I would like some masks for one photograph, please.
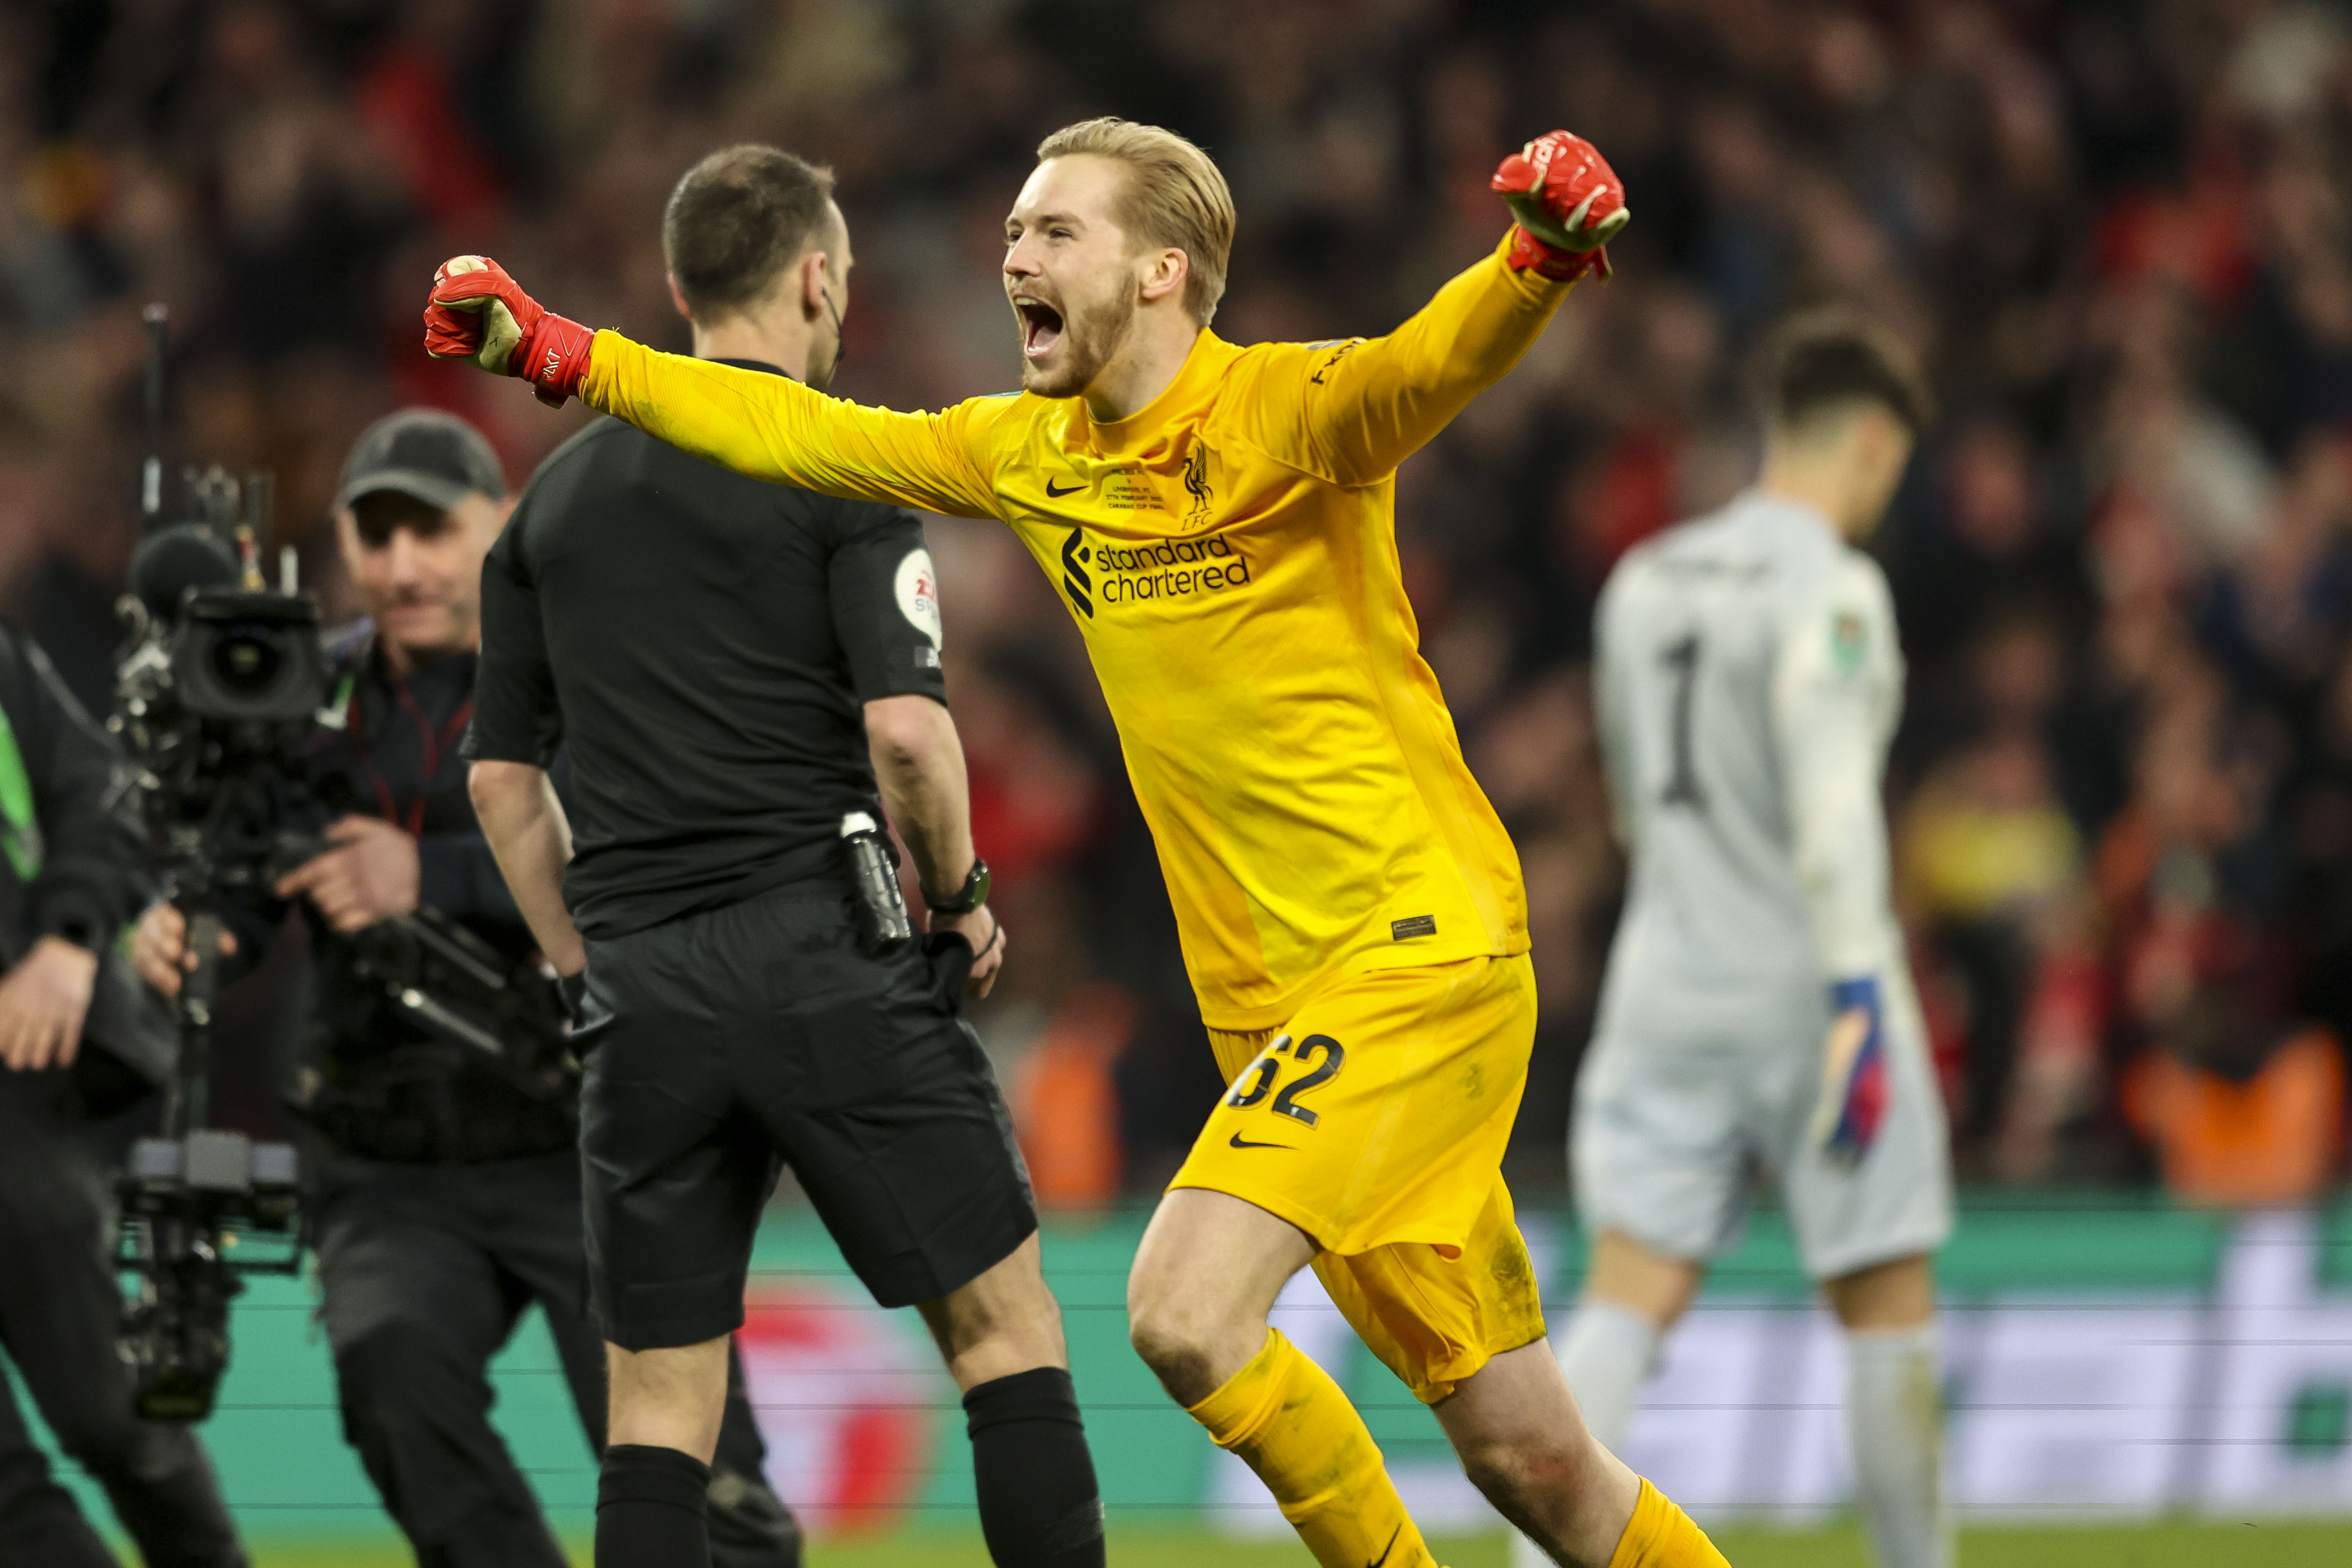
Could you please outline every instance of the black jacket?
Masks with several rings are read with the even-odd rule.
[[[471,716],[476,656],[454,655],[400,678],[392,670],[370,627],[363,624],[331,640],[331,713],[341,721],[316,731],[306,752],[303,787],[284,792],[273,829],[316,836],[347,813],[389,819],[416,838],[420,863],[419,901],[457,921],[510,962],[527,959],[537,946],[495,863],[472,809],[458,744]],[[310,931],[317,980],[310,1056],[297,1079],[292,1106],[345,1148],[373,1157],[437,1163],[505,1157],[566,1146],[574,1133],[570,1094],[554,1102],[527,1092],[477,1052],[424,1030],[387,995],[383,983],[362,973],[360,939],[335,931],[306,899],[299,902]],[[239,973],[260,961],[287,909],[266,889],[227,901],[223,919],[238,938],[241,952],[224,974]]]
[[[12,963],[42,936],[60,935],[91,948],[101,949],[142,906],[150,887],[143,874],[143,845],[129,798],[125,771],[117,745],[71,696],[37,645],[17,632],[0,626],[0,700],[31,787],[40,859],[38,874],[27,884],[0,861],[0,964]]]

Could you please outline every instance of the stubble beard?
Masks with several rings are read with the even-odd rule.
[[[453,607],[443,605],[439,616],[425,617],[426,626],[404,629],[407,635],[384,623],[391,618],[387,616],[377,616],[384,636],[397,643],[403,655],[416,664],[429,663],[472,646],[473,623]]]
[[[1050,372],[1024,358],[1023,384],[1025,392],[1049,398],[1078,397],[1091,385],[1124,343],[1135,318],[1137,303],[1132,292],[1123,291],[1111,301],[1080,317],[1064,310],[1064,357],[1058,369]]]

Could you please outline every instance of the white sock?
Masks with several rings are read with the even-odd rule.
[[[1620,1449],[1641,1393],[1655,1364],[1662,1336],[1644,1316],[1607,1301],[1587,1300],[1579,1304],[1566,1336],[1557,1344],[1558,1358],[1589,1429],[1613,1453]],[[1511,1568],[1548,1568],[1553,1560],[1524,1535],[1513,1533]]]
[[[1937,1330],[1932,1321],[1909,1330],[1846,1331],[1845,1342],[1848,1368],[1847,1415],[1858,1480],[1858,1499],[1881,1568],[1949,1568],[1955,1558],[1952,1521],[1944,1502],[1942,1481],[1942,1425]]]
[[[1643,1315],[1612,1302],[1589,1300],[1579,1304],[1567,1334],[1558,1346],[1558,1358],[1589,1428],[1613,1453],[1621,1449],[1642,1391],[1655,1366],[1662,1335]]]

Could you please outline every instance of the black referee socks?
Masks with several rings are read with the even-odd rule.
[[[604,1450],[599,1478],[594,1548],[594,1568],[703,1568],[710,1563],[707,1524],[707,1500],[710,1479],[709,1467],[683,1451],[657,1446],[615,1445]]]
[[[974,1386],[963,1396],[972,1452],[981,1520],[988,1550],[998,1568],[1099,1568],[1105,1560],[1102,1511],[1097,1484],[1069,1373],[1060,1368],[1045,1366]]]

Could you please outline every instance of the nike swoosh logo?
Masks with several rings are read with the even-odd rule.
[[[1295,1146],[1278,1144],[1245,1140],[1237,1132],[1230,1136],[1229,1146],[1237,1149],[1255,1149],[1259,1148],[1289,1149]],[[1379,1564],[1375,1563],[1371,1568],[1379,1568]]]
[[[1084,484],[1077,484],[1063,489],[1057,489],[1050,479],[1044,485],[1047,497],[1056,499],[1089,488]]]
[[[1392,1531],[1391,1539],[1379,1558],[1368,1564],[1368,1568],[1381,1568],[1387,1563],[1401,1534],[1402,1526],[1400,1525]]]

